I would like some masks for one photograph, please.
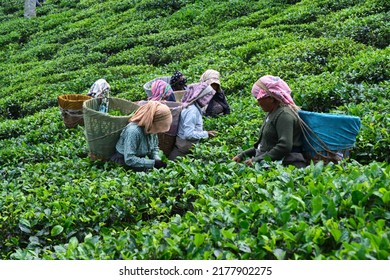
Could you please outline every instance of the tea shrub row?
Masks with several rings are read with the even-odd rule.
[[[0,259],[388,259],[390,254],[389,241],[389,149],[390,145],[389,126],[389,2],[384,0],[247,1],[149,0],[134,1],[46,0],[34,19],[24,19],[22,0],[0,1],[0,238]],[[83,126],[66,130],[56,101],[59,95],[74,93],[85,94],[96,79],[105,78],[111,84],[111,95],[135,101],[146,98],[142,85],[154,77],[170,75],[177,69],[187,75],[189,83],[198,81],[201,74],[209,67],[218,70],[232,110],[231,115],[205,120],[205,128],[219,130],[219,136],[197,145],[191,156],[169,163],[167,169],[143,173],[128,172],[108,162],[94,162],[89,159]],[[307,110],[355,115],[362,119],[362,127],[350,159],[339,165],[312,164],[306,169],[283,168],[279,163],[267,163],[250,168],[230,162],[233,155],[255,143],[264,114],[250,95],[251,85],[264,74],[279,75],[291,85],[295,102]]]

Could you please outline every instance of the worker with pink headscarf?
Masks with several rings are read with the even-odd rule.
[[[148,98],[148,100],[157,101],[165,101],[163,100],[171,101],[175,101],[174,93],[173,90],[170,85],[166,82],[162,80],[156,79],[152,84],[151,88],[152,96]]]
[[[189,84],[186,91],[182,99],[182,104],[183,108],[180,115],[178,130],[175,142],[174,147],[169,156],[169,160],[174,160],[178,157],[182,157],[190,153],[193,146],[203,139],[211,138],[216,136],[217,132],[213,130],[204,130],[202,114],[203,115],[202,109],[206,107],[215,94],[215,90],[205,82]]]
[[[267,114],[264,122],[260,130],[259,138],[253,147],[240,153],[233,158],[233,161],[240,162],[246,158],[250,158],[243,162],[251,167],[255,163],[268,159],[274,161],[281,160],[284,165],[294,165],[297,167],[303,167],[307,165],[302,153],[302,143],[303,145],[302,133],[297,113],[299,108],[294,102],[291,96],[291,90],[287,83],[277,76],[265,75],[255,82],[252,88],[252,94],[256,99],[259,105]]]

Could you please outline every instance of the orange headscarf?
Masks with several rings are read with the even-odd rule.
[[[131,122],[136,122],[140,126],[145,127],[145,132],[151,134],[160,133],[168,131],[171,125],[172,121],[172,115],[168,106],[157,101],[148,101],[145,105],[141,106],[129,120]]]

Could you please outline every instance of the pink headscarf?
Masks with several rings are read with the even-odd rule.
[[[196,101],[197,101],[200,107],[203,107],[207,105],[215,94],[216,93],[214,89],[209,85],[205,82],[199,82],[201,83],[196,83],[188,85],[187,89],[181,101],[182,102],[184,107],[186,107]]]
[[[265,97],[270,95],[281,102],[286,105],[294,105],[295,107],[295,103],[291,96],[291,90],[285,81],[283,81],[280,77],[268,75],[265,75],[258,80],[253,86],[251,92],[254,97],[258,100]]]
[[[162,80],[155,80],[152,84],[151,88],[152,96],[148,98],[150,99],[148,100],[155,101],[159,101],[164,100],[172,94],[173,94],[173,91],[170,85],[166,82]]]

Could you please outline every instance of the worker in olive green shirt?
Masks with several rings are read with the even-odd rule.
[[[262,77],[253,85],[252,94],[257,100],[259,105],[267,114],[266,118],[260,130],[259,138],[254,147],[244,151],[233,158],[234,161],[241,162],[244,158],[249,157],[244,163],[251,166],[256,162],[260,162],[266,158],[273,160],[282,160],[285,165],[291,164],[301,168],[307,165],[302,153],[302,132],[300,126],[297,112],[299,108],[295,104],[291,96],[291,91],[287,84],[283,80],[278,77],[267,75]]]

